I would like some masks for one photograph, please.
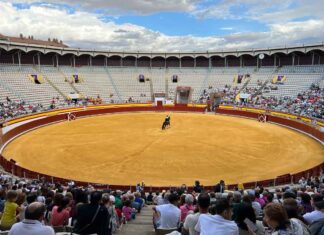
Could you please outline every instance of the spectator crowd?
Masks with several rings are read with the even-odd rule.
[[[264,109],[268,109],[273,110],[290,113],[298,115],[321,119],[324,119],[324,89],[320,88],[318,84],[313,84],[308,90],[301,93],[294,97],[286,96],[282,97],[276,96],[264,96],[264,94],[260,92],[258,88],[252,87],[247,87],[240,93],[250,94],[249,98],[243,100],[237,101],[236,97],[240,89],[236,86],[225,85],[222,91],[218,90],[217,91],[211,86],[206,89],[204,89],[198,101],[200,103],[207,103],[209,99],[209,94],[212,92],[223,92],[222,104],[227,105],[241,105]],[[7,97],[5,101],[0,102],[0,123],[13,118],[34,113],[47,111],[60,108],[81,107],[97,104],[102,104],[103,102],[99,95],[95,98],[87,97],[73,100],[69,99],[61,99],[58,97],[53,97],[48,106],[44,106],[41,104],[30,104],[22,100],[18,101],[14,101]],[[130,97],[123,102],[128,103],[134,103],[139,102],[139,100],[135,101],[133,97]],[[264,89],[271,88],[266,86]],[[111,103],[115,102],[112,98]]]
[[[223,90],[224,95],[223,99],[222,104],[233,105],[241,105],[264,109],[274,110],[298,115],[311,117],[313,118],[324,119],[324,89],[320,88],[318,84],[312,84],[312,86],[307,90],[299,94],[295,97],[286,96],[282,97],[276,96],[266,96],[257,93],[258,89],[256,88],[245,88],[241,93],[251,94],[250,98],[238,101],[235,99],[237,94],[239,90],[237,87],[232,87],[227,84]]]
[[[32,104],[28,103],[23,100],[15,101],[6,96],[6,101],[0,102],[0,123],[13,118],[26,115],[35,113],[48,111],[61,108],[78,107],[82,107],[90,105],[98,104],[102,104],[102,100],[99,95],[95,98],[86,97],[81,99],[71,100],[73,99],[61,99],[58,97],[53,97],[48,106],[44,106],[40,103],[36,104]]]
[[[259,186],[253,189],[245,190],[237,190],[230,192],[223,191],[224,181],[216,185],[213,191],[204,192],[202,186],[196,191],[191,192],[181,189],[174,192],[165,192],[152,200],[157,206],[153,208],[154,212],[154,226],[158,228],[176,230],[168,234],[213,235],[219,234],[236,235],[261,235],[265,234],[292,235],[320,235],[324,234],[324,194],[323,179],[312,177],[307,180],[303,178],[299,181],[299,185],[292,187],[287,186],[280,188],[265,189]],[[164,197],[164,201],[159,199]]]
[[[190,190],[184,185],[178,188],[156,192],[145,192],[146,188],[142,185],[137,187],[135,192],[104,189],[98,190],[91,186],[85,187],[76,186],[72,181],[66,185],[47,182],[43,179],[35,180],[17,179],[3,172],[0,176],[0,213],[1,217],[0,230],[9,231],[9,235],[31,234],[36,235],[52,235],[59,231],[68,231],[77,234],[91,234],[108,235],[117,233],[123,224],[135,219],[144,206],[152,205],[153,225],[156,231],[166,231],[170,234],[197,235],[216,235],[221,234],[232,235],[265,235],[270,234],[277,235],[324,235],[324,177],[301,178],[298,183],[294,185],[271,188],[265,188],[261,186],[251,189],[236,189],[232,191],[226,190],[225,182],[221,181],[211,190],[206,190],[197,182]]]

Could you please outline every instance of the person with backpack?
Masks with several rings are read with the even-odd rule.
[[[107,208],[101,205],[100,204],[102,198],[102,194],[97,191],[93,191],[90,196],[90,203],[88,203],[81,205],[77,208],[76,219],[76,223],[72,232],[83,235],[88,234],[109,235],[108,222],[108,212]]]

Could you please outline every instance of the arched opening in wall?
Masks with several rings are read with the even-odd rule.
[[[40,61],[41,65],[48,65],[55,66],[56,64],[56,58],[55,58],[57,53],[51,52],[50,52],[46,54],[40,54]]]
[[[228,67],[239,67],[240,65],[240,58],[236,56],[230,55],[228,56],[226,56],[227,64]]]
[[[193,67],[195,66],[194,59],[193,57],[187,56],[183,56],[185,57],[181,57],[181,67]]]
[[[39,61],[41,64],[41,55],[43,55],[43,54],[37,51],[33,50],[34,51],[30,51],[26,53],[22,52],[21,55],[21,64],[27,64],[34,65],[38,65],[38,53],[39,55],[40,61]]]
[[[75,59],[75,66],[78,67],[85,66],[89,66],[90,64],[90,55],[86,54],[88,55],[84,55],[76,56]]]
[[[165,67],[166,59],[160,56],[159,56],[152,58],[152,67],[158,67],[163,68]]]
[[[98,55],[93,57],[92,58],[92,65],[95,66],[104,66],[105,64],[105,60],[106,56],[102,55]]]
[[[14,60],[13,56],[19,51],[17,50],[13,50],[7,51],[3,49],[0,48],[0,63],[9,64],[18,63],[18,61],[16,58],[15,60],[17,60],[17,61],[14,61]]]
[[[308,55],[309,53],[310,59],[310,64],[317,65],[324,64],[324,52],[320,50],[313,50],[307,53]]]
[[[295,66],[304,65],[311,65],[312,63],[312,53],[310,52],[306,53],[306,54],[302,52],[296,51],[294,52],[293,52],[290,54],[295,56],[294,60],[294,64]]]
[[[64,66],[73,66],[73,57],[74,55],[70,53],[66,54],[62,56],[59,56],[58,61],[59,59],[59,61],[58,65],[61,66],[61,65]]]
[[[261,66],[265,67],[270,66],[274,66],[274,57],[275,57],[274,55],[270,55],[264,54],[264,57],[261,61],[260,59],[261,63]]]
[[[123,58],[122,61],[122,66],[129,67],[135,67],[136,65],[136,57],[134,56],[127,56]]]
[[[108,56],[107,62],[107,66],[114,67],[120,67],[121,65],[121,57],[116,55],[113,56],[109,57]]]
[[[256,67],[257,65],[257,58],[258,57],[247,54],[243,54],[245,55],[241,55],[242,65],[244,67]]]
[[[216,56],[211,56],[211,63],[212,67],[225,67],[225,62],[224,57]]]
[[[324,51],[319,50],[318,52],[319,54],[319,64],[324,64]]]
[[[137,59],[137,66],[140,67],[150,67],[150,62],[151,64],[150,59],[150,57],[144,56],[140,57]]]
[[[293,63],[292,54],[287,54],[289,55],[279,52],[274,54],[277,55],[277,66],[291,66]]]
[[[197,57],[196,58],[196,67],[204,67],[208,68],[209,66],[209,58],[208,58],[204,56],[199,56]]]
[[[170,56],[172,57],[168,57],[166,60],[166,67],[180,67],[180,59],[174,56]]]

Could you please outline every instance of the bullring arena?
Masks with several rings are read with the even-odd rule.
[[[196,179],[209,188],[223,178],[230,189],[242,184],[246,189],[258,185],[268,186],[297,182],[299,178],[319,175],[323,167],[324,152],[323,147],[324,133],[323,112],[324,46],[320,44],[248,50],[180,53],[113,52],[73,48],[49,47],[41,41],[39,45],[14,42],[0,40],[0,101],[1,128],[0,133],[0,164],[6,171],[23,178],[39,179],[43,178],[54,183],[73,180],[79,185],[95,184],[100,186],[126,190],[142,182],[156,189],[175,187],[184,184],[191,186]],[[162,132],[161,127],[164,117],[171,114],[171,127]],[[266,116],[267,122],[261,122]]]
[[[209,235],[324,235],[324,66],[323,1],[249,1],[168,0],[94,1],[14,0],[0,3],[0,235]]]
[[[59,123],[54,122],[23,134],[11,142],[4,148],[2,155],[8,160],[14,160],[16,165],[32,171],[61,178],[93,183],[125,186],[143,182],[149,186],[174,186],[184,184],[191,185],[195,180],[199,179],[203,185],[212,185],[223,179],[229,184],[238,184],[264,180],[287,174],[294,174],[318,165],[323,162],[324,150],[320,143],[306,135],[291,129],[273,124],[245,118],[221,115],[210,113],[202,113],[203,109],[196,108],[195,112],[174,112],[174,110],[153,110],[149,107],[142,107],[139,111],[143,111],[147,108],[150,112],[135,112],[131,109],[125,112],[114,112],[112,108],[108,108],[112,113],[96,116],[87,116],[68,122],[65,113]],[[171,127],[163,131],[161,129],[162,122],[168,113],[171,117]]]

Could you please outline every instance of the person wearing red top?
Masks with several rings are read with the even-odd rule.
[[[64,197],[61,202],[59,206],[54,206],[52,210],[51,221],[52,222],[50,222],[52,226],[61,226],[68,225],[68,223],[70,216],[70,211],[67,207],[69,204],[70,200],[68,197]]]
[[[132,213],[134,213],[135,209],[134,210],[131,206],[131,202],[130,200],[126,200],[122,209],[122,211],[124,215],[126,220],[129,221],[132,219]]]
[[[185,197],[185,204],[181,206],[180,205],[181,215],[181,221],[184,222],[187,216],[190,211],[194,212],[195,208],[193,205],[194,199],[192,195],[191,194],[187,194]]]
[[[260,193],[259,192],[255,192],[255,201],[259,203],[263,209],[263,207],[264,207],[266,203],[264,199],[260,197]]]

